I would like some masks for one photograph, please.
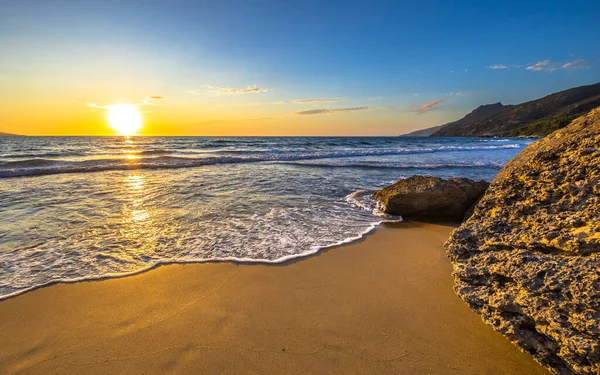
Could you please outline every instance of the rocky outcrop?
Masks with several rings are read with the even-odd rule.
[[[574,121],[568,126],[529,146],[502,170],[475,207],[473,215],[454,231],[446,245],[447,253],[454,265],[455,291],[486,321],[526,352],[531,354],[542,364],[558,374],[600,374],[600,108]]]
[[[489,184],[482,180],[478,182],[464,178],[452,178],[448,180],[436,177],[413,176],[399,181],[376,192],[374,196],[381,204],[384,211],[389,214],[400,215],[407,218],[440,218],[461,220],[469,209],[483,194]]]

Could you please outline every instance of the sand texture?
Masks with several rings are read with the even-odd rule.
[[[317,255],[281,265],[251,265],[220,263],[163,266],[142,274],[123,278],[46,287],[0,302],[0,374],[370,374],[548,374],[545,370],[481,320],[452,291],[452,269],[442,246],[454,226],[405,222],[378,230],[363,241],[325,251]]]

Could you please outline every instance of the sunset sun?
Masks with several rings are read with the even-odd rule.
[[[116,131],[121,135],[134,135],[139,131],[142,126],[142,118],[141,114],[135,105],[125,104],[116,104],[108,107],[107,121],[108,121],[110,127]]]

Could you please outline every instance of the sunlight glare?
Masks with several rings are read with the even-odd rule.
[[[116,131],[121,135],[135,135],[142,128],[142,118],[141,114],[135,105],[125,104],[115,104],[108,107],[107,119],[110,127]]]

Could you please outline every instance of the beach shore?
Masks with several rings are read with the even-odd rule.
[[[316,255],[279,265],[217,263],[164,266],[135,276],[45,287],[0,302],[0,374],[166,374],[170,373],[243,374],[549,374],[544,369],[484,323],[452,291],[451,266],[441,245],[448,237],[453,225],[405,222],[385,226],[358,242],[324,251]]]

